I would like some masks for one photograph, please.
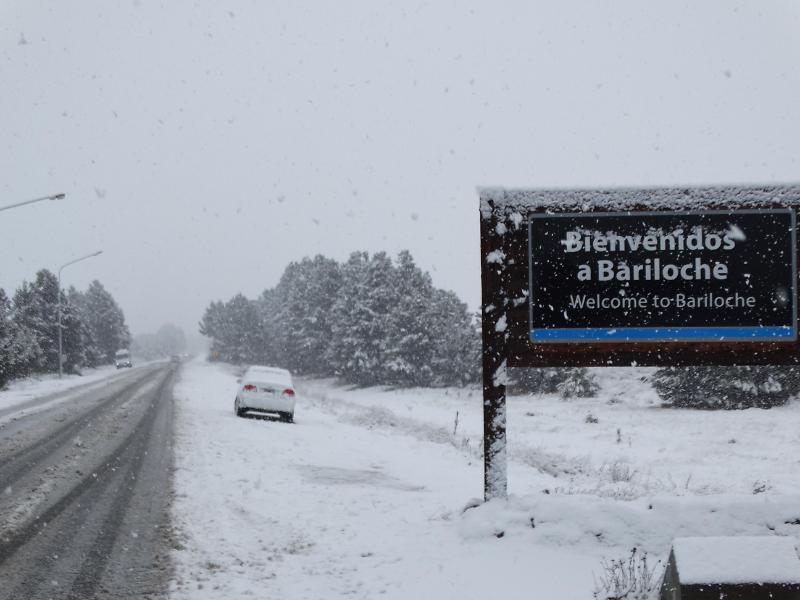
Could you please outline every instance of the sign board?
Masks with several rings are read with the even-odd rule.
[[[789,209],[725,210],[558,214],[531,214],[528,219],[530,340],[535,343],[636,342],[688,342],[795,341],[797,337],[795,212]]]
[[[767,187],[669,188],[605,190],[481,190],[483,278],[493,269],[503,272],[491,288],[503,298],[484,294],[485,306],[504,305],[508,366],[548,367],[569,366],[642,366],[800,364],[797,318],[797,211],[800,206],[800,186]]]
[[[800,202],[800,185],[774,186],[592,190],[532,190],[484,189],[480,191],[485,498],[506,494],[505,393],[507,367],[746,365],[800,364],[797,321],[798,279],[796,220]]]

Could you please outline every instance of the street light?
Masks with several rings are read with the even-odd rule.
[[[62,338],[62,328],[61,323],[62,319],[61,302],[61,272],[66,267],[81,261],[97,256],[101,254],[102,250],[95,252],[68,262],[61,266],[58,271],[57,307],[58,319],[58,368],[59,378],[61,378],[63,373]]]
[[[59,193],[55,194],[21,202],[0,207],[0,211],[2,211],[26,205],[46,200],[61,200],[65,198],[65,193]]]

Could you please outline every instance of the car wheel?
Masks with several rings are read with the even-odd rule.
[[[293,413],[282,413],[281,416],[281,420],[284,422],[289,423],[293,423]]]

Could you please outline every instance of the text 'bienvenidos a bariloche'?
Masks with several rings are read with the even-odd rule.
[[[658,252],[679,251],[718,251],[729,252],[735,248],[737,239],[745,239],[738,227],[723,233],[707,231],[701,227],[696,227],[688,234],[681,230],[666,233],[654,231],[643,235],[621,235],[611,232],[590,232],[578,230],[567,231],[562,242],[566,253]],[[708,262],[699,256],[684,264],[676,264],[663,261],[659,258],[646,258],[642,263],[632,264],[624,260],[597,259],[594,270],[589,263],[578,265],[577,280],[588,281],[594,279],[598,281],[679,280],[726,280],[728,276],[728,265],[718,261]]]

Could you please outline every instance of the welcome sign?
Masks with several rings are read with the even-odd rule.
[[[800,365],[800,338],[797,323],[798,285],[797,215],[800,210],[800,185],[771,185],[556,190],[488,188],[480,189],[482,299],[484,348],[491,348],[512,367],[750,365]]]
[[[795,211],[791,209],[775,209],[562,213],[533,213],[528,218],[530,341],[537,343],[633,342],[792,341],[797,339]]]
[[[608,189],[566,189],[554,190],[487,188],[480,189],[480,229],[484,459],[484,497],[488,499],[506,495],[506,389],[509,367],[792,365],[800,365],[800,341],[797,334],[797,214],[800,209],[800,185],[769,185]]]

